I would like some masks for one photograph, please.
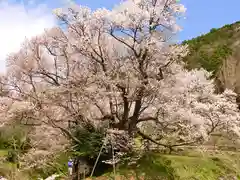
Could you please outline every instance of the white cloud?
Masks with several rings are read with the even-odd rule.
[[[56,23],[51,10],[46,5],[42,4],[37,5],[35,4],[33,5],[34,1],[27,5],[31,5],[32,6],[27,6],[22,3],[16,3],[0,2],[0,71],[4,71],[5,67],[5,59],[8,54],[12,52],[16,52],[20,47],[22,42],[24,41],[25,37],[29,38],[36,35],[41,34],[45,28],[49,28],[55,25]]]

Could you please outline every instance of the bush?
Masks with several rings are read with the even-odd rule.
[[[6,160],[12,163],[18,163],[18,158],[19,152],[18,152],[15,150],[10,150],[9,152],[8,150],[8,154],[6,159],[8,159]]]
[[[102,147],[105,135],[105,132],[103,128],[95,128],[92,124],[88,123],[83,126],[75,128],[74,130],[74,136],[81,142],[79,143],[73,142],[72,144],[73,150],[73,154],[75,161],[74,165],[75,164],[82,163],[79,161],[83,161],[86,162],[86,167],[87,165],[90,169],[93,167],[101,148]],[[100,175],[108,171],[113,166],[103,163],[102,161],[111,159],[112,157],[111,150],[106,150],[105,148],[106,151],[102,151],[96,167],[94,173],[95,171],[94,175]]]
[[[26,173],[30,175],[32,179],[43,178],[45,179],[46,178],[54,174],[63,175],[61,176],[67,175],[68,171],[68,167],[67,164],[69,157],[71,154],[67,152],[62,152],[58,154],[54,157],[54,159],[49,160],[49,162],[40,167],[29,169]]]
[[[16,149],[24,151],[26,151],[31,148],[31,144],[30,140],[27,136],[28,130],[22,126],[20,125],[17,125],[13,126],[5,126],[0,129],[0,149]]]
[[[94,158],[97,157],[103,143],[104,135],[105,137],[103,129],[96,129],[93,125],[89,124],[82,127],[77,127],[74,131],[74,136],[81,142],[79,143],[73,142],[73,149],[76,155],[78,156],[82,156],[90,158]]]

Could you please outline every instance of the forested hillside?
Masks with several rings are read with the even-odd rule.
[[[216,80],[217,86],[219,91],[221,91],[225,88],[229,88],[233,90],[239,94],[240,92],[240,68],[239,64],[240,60],[240,22],[235,23],[226,25],[218,29],[214,28],[208,33],[192,39],[184,41],[183,44],[189,44],[190,54],[184,59],[187,63],[188,68],[197,68],[202,67],[208,71],[213,72],[213,76]]]

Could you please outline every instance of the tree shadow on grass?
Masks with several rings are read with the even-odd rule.
[[[169,160],[165,157],[150,152],[145,154],[135,163],[136,164],[130,166],[126,164],[124,166],[120,167],[120,171],[119,173],[128,179],[134,176],[134,179],[139,180],[137,179],[146,180],[175,180],[179,179],[179,177],[172,166],[171,165],[171,161]]]

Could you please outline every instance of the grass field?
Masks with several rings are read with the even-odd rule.
[[[201,154],[193,153],[189,155],[170,155],[155,153],[151,153],[145,156],[144,158],[137,162],[137,166],[131,167],[130,166],[120,167],[117,171],[118,177],[117,179],[126,179],[163,180],[225,180],[229,180],[240,179],[240,154],[236,153],[228,153],[226,152],[222,153],[217,152],[213,153],[205,153]],[[112,179],[113,175],[110,173],[100,177],[95,178],[101,180],[106,179]]]
[[[190,150],[192,151],[187,152],[183,152],[182,155],[173,154],[173,155],[157,153],[149,153],[142,157],[144,158],[139,159],[135,165],[123,165],[117,168],[116,173],[117,177],[115,180],[132,180],[136,179],[153,180],[221,180],[229,180],[240,179],[240,153],[234,152],[219,152],[215,151],[209,152],[199,152]],[[0,164],[0,175],[2,175],[9,178],[9,180],[17,180],[21,175],[21,180],[26,180],[30,179],[33,180],[40,176],[45,177],[52,173],[67,174],[67,154],[61,154],[52,165],[45,166],[38,170],[34,170],[26,172],[20,172],[16,171],[15,165],[8,163],[4,162]],[[113,173],[109,172],[99,177],[92,178],[98,180],[104,180],[113,179]],[[0,157],[3,157],[7,155],[6,151],[0,151]]]

